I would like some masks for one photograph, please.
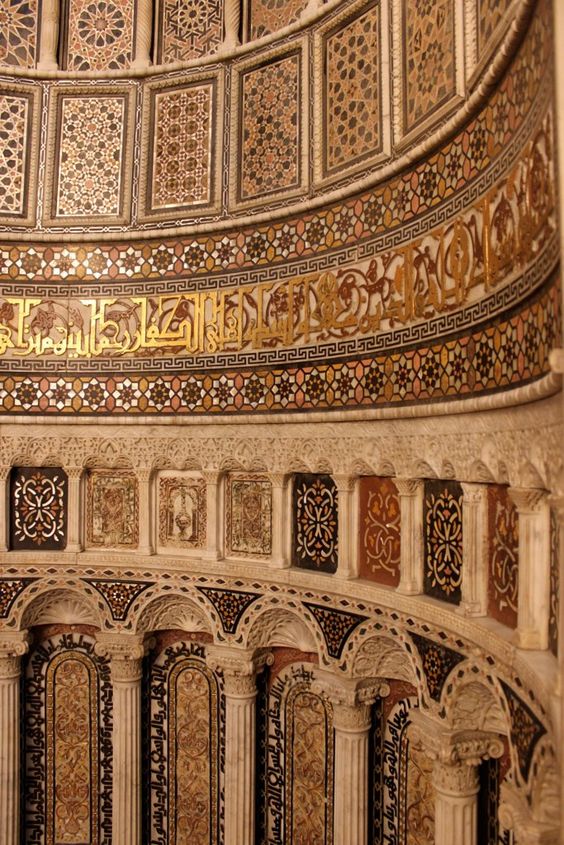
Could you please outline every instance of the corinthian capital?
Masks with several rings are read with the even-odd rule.
[[[19,632],[0,632],[0,680],[6,680],[18,677],[20,673],[20,661],[22,656],[27,653],[29,647],[30,637],[28,630]]]
[[[100,656],[109,658],[110,662],[112,681],[120,683],[135,682],[141,678],[142,670],[142,660],[151,644],[151,640],[146,640],[143,635],[132,635],[108,633],[99,633],[94,651]]]
[[[224,683],[224,690],[227,695],[235,697],[250,697],[256,695],[256,674],[273,661],[272,655],[265,649],[251,650],[238,649],[227,646],[210,646],[207,651],[206,661],[208,666],[222,675]]]

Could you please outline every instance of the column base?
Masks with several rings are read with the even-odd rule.
[[[278,559],[271,559],[270,563],[270,567],[276,569],[287,569],[291,568],[291,562],[282,558]]]
[[[512,642],[519,648],[526,650],[544,650],[548,647],[548,643],[543,641],[543,638],[539,632],[535,630],[521,630],[517,629],[512,636]]]
[[[152,62],[148,59],[136,59],[131,63],[130,69],[134,71],[144,71],[148,69],[152,66]]]
[[[38,71],[58,71],[59,69],[58,63],[55,61],[39,61],[36,67]]]
[[[223,559],[223,558],[217,550],[206,550],[202,552],[200,556],[202,560],[215,561],[219,561]]]
[[[465,617],[483,617],[487,615],[485,610],[479,602],[466,602],[462,601],[455,611],[458,614]]]
[[[400,582],[395,591],[402,595],[411,596],[422,595],[423,592],[419,585],[414,581],[408,581],[404,582]]]

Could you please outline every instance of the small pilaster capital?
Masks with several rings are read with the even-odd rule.
[[[487,485],[475,482],[461,482],[461,485],[463,493],[463,505],[480,505],[486,501],[487,493]]]
[[[271,665],[273,661],[271,653],[265,649],[251,650],[236,649],[226,646],[210,646],[207,650],[206,661],[209,668],[220,673],[223,678],[225,694],[235,698],[248,698],[256,695],[256,675],[267,665]]]
[[[63,468],[66,474],[69,481],[80,481],[84,472],[84,468],[81,466],[77,466],[73,465],[69,466],[65,465]]]
[[[356,481],[356,476],[348,474],[338,473],[332,476],[339,493],[347,494],[352,492],[354,489]]]
[[[509,495],[516,507],[519,514],[532,514],[539,513],[548,500],[548,495],[546,491],[533,488],[528,488],[510,487],[508,490]]]
[[[108,658],[110,662],[112,681],[120,683],[132,683],[140,680],[142,673],[142,661],[152,644],[152,640],[146,639],[144,635],[132,635],[100,632],[97,636],[95,651],[97,655]]]
[[[0,482],[2,482],[6,481],[11,471],[12,467],[12,466],[7,464],[3,464],[1,465],[0,466]]]
[[[213,487],[217,486],[222,475],[222,474],[219,470],[212,469],[208,470],[203,470],[201,474],[205,482],[208,487]]]
[[[272,472],[267,474],[273,488],[282,489],[286,488],[290,477],[288,474],[280,472]]]
[[[408,498],[416,496],[423,488],[424,483],[422,479],[402,478],[395,477],[393,480],[398,492],[399,496]]]
[[[21,657],[26,654],[29,648],[30,639],[30,635],[28,631],[15,632],[11,631],[9,632],[0,632],[0,679],[5,680],[11,679],[19,677]]]
[[[153,472],[153,467],[137,467],[135,470],[135,474],[139,483],[142,484],[146,484],[150,482]]]

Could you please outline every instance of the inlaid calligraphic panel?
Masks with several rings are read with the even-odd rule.
[[[159,544],[166,547],[185,548],[204,548],[206,540],[207,513],[206,492],[206,485],[203,478],[194,474],[171,474],[161,474],[158,487],[159,495]]]
[[[338,493],[335,483],[329,475],[298,474],[294,476],[293,489],[293,566],[329,573],[336,572],[338,560]]]
[[[12,469],[10,484],[10,547],[15,550],[40,550],[47,551],[65,548],[67,531],[67,474],[60,468],[21,467]]]
[[[186,62],[215,52],[223,38],[224,0],[161,0],[158,6],[157,63]]]
[[[359,479],[359,576],[374,581],[392,586],[398,586],[400,578],[400,554],[401,550],[400,513],[400,502],[397,488],[392,479],[387,477],[367,476]]]
[[[462,516],[462,487],[457,481],[425,481],[424,516],[425,548],[424,589],[426,594],[454,604],[460,604],[461,594],[463,547]]]
[[[117,70],[129,67],[133,58],[134,42],[135,0],[67,0],[63,7],[66,12],[66,28],[62,61],[62,67],[67,70]]]
[[[0,7],[0,65],[31,68],[35,67],[38,49],[38,31],[41,14],[41,0],[2,0]]]
[[[509,495],[507,487],[499,485],[489,485],[488,490],[489,573],[488,580],[488,614],[509,627],[515,628],[517,624],[518,598],[518,566],[519,530],[517,510]]]
[[[149,845],[218,845],[220,824],[220,788],[219,784],[221,735],[219,688],[217,677],[206,667],[204,647],[196,642],[179,640],[176,634],[173,641],[158,650],[150,664],[145,679],[149,710],[146,728],[145,745],[150,765],[146,774],[147,803],[146,808],[146,840]]]
[[[255,557],[265,557],[271,554],[272,548],[272,484],[266,477],[249,474],[232,474],[227,478],[226,493],[226,543],[228,552],[235,556],[240,555]]]
[[[455,60],[455,5],[453,0],[429,0],[425,3],[418,0],[403,0],[403,110],[404,132],[408,132],[447,102],[456,93]]]
[[[325,171],[329,173],[340,167],[349,165],[381,150],[382,141],[380,89],[380,10],[378,5],[374,5],[336,31],[327,35],[324,42],[326,73],[326,81],[324,93],[324,125],[326,133],[325,152]]]
[[[138,495],[138,485],[136,476],[131,472],[116,470],[93,470],[88,474],[87,485],[87,505],[86,524],[87,546],[135,548],[138,544],[139,530]]]
[[[80,633],[75,625],[72,632],[61,633],[61,625],[56,625],[57,633],[44,632],[47,636],[32,646],[26,672],[23,695],[25,734],[22,787],[23,801],[23,842],[27,845],[42,843],[46,845],[112,845],[112,693],[108,660],[95,655],[93,631]]]

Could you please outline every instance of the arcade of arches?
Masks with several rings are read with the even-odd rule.
[[[564,665],[559,580],[563,565],[564,491],[560,266],[564,139],[564,2],[552,0],[0,0],[0,474],[5,504],[0,509],[0,844],[14,845],[564,845],[561,829]]]

